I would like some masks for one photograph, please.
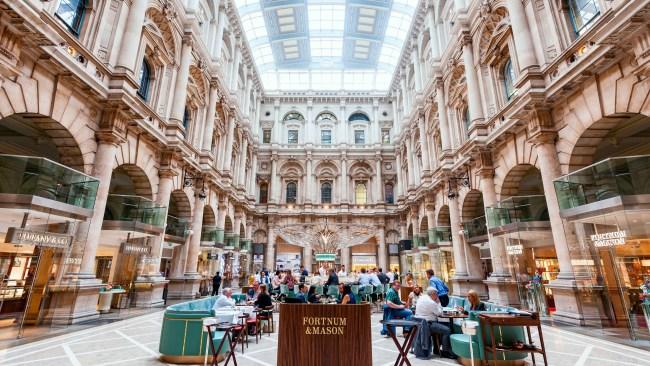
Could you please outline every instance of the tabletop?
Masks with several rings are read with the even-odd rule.
[[[379,322],[386,325],[397,326],[418,326],[420,322],[410,320],[400,319],[392,319],[388,320],[383,320]]]

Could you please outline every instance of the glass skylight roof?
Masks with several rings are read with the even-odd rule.
[[[382,92],[388,89],[419,0],[284,0],[280,2],[272,0],[235,0],[241,19],[245,34],[252,49],[253,55],[265,89],[269,91],[329,90],[374,91]]]

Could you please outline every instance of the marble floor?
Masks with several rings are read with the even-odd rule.
[[[163,365],[158,359],[158,343],[163,311],[153,313],[45,339],[13,347],[0,351],[0,365],[55,365],[59,366],[114,365]],[[543,330],[550,365],[557,366],[609,366],[619,365],[623,366],[650,365],[650,352],[553,327],[545,326]],[[263,337],[258,344],[252,339],[244,354],[237,352],[238,364],[244,366],[274,366],[277,362],[277,334]],[[379,332],[380,314],[373,314],[373,364],[379,366],[393,365],[397,353],[391,339],[380,337]],[[420,360],[410,357],[413,366],[426,365],[455,365],[455,361],[442,359]],[[544,364],[538,355],[537,364]]]

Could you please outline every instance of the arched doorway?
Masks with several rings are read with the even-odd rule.
[[[198,263],[198,272],[203,276],[203,280],[201,281],[200,290],[202,294],[207,294],[212,292],[212,283],[211,279],[219,269],[219,257],[216,245],[217,234],[216,217],[214,210],[210,205],[205,205],[203,209],[203,218],[201,230],[201,240],[200,242],[201,250]]]
[[[454,262],[452,250],[452,239],[449,206],[445,204],[441,206],[438,210],[436,221],[436,225],[434,229],[434,244],[436,248],[434,252],[438,257],[435,261],[439,263],[440,271],[435,273],[446,282],[451,289],[453,284],[449,281],[452,277],[454,272]]]
[[[161,271],[169,279],[172,275],[179,276],[184,272],[184,264],[183,252],[189,232],[190,222],[192,215],[191,203],[185,191],[178,189],[171,192],[167,214],[164,241],[163,254],[161,260]]]
[[[492,264],[489,247],[489,242],[483,197],[481,192],[475,189],[467,192],[462,203],[461,219],[463,224],[464,232],[464,239],[467,245],[466,250],[467,261],[471,276],[486,278],[488,274],[492,272]]]

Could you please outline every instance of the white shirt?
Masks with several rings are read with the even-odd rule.
[[[322,285],[322,280],[320,276],[318,275],[313,275],[311,279],[311,285]]]
[[[393,272],[391,272],[389,271],[386,275],[389,279],[389,280],[391,284],[394,280],[394,276]]]
[[[438,316],[442,314],[443,310],[442,305],[432,299],[428,294],[424,294],[419,297],[417,302],[416,307],[415,317],[428,320],[426,321],[436,321]]]
[[[320,267],[319,269],[319,273],[321,277],[324,277],[326,273],[326,271],[324,267]]]
[[[347,275],[347,273],[345,271],[341,270],[340,270],[337,275],[340,277],[346,277]]]
[[[235,305],[235,300],[231,298],[229,298],[224,295],[220,295],[215,302],[214,307],[213,305],[213,310],[217,310],[221,308],[232,307],[236,306]]]

